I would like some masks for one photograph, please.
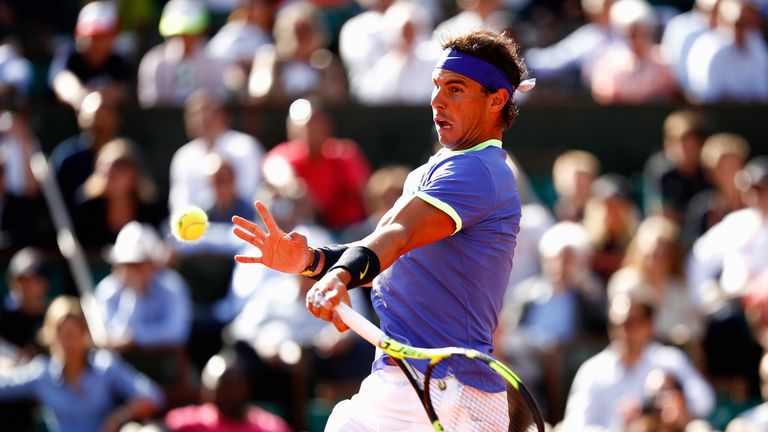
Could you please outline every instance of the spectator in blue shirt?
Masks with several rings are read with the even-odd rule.
[[[96,286],[96,298],[105,321],[110,346],[121,351],[136,347],[141,348],[182,346],[188,339],[191,322],[191,301],[187,284],[177,272],[165,266],[165,247],[155,230],[149,225],[133,221],[125,225],[118,234],[111,252],[112,272]]]
[[[40,336],[41,342],[50,349],[50,357],[40,355],[28,363],[0,374],[0,400],[6,400],[32,397],[38,400],[43,408],[46,427],[52,432],[78,432],[117,431],[125,422],[146,418],[154,414],[163,404],[163,398],[157,386],[145,376],[137,372],[118,357],[108,351],[92,349],[86,322],[78,298],[62,296],[53,301],[46,314]]]

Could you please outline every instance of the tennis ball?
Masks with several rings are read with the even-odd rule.
[[[208,219],[206,213],[198,207],[191,207],[175,215],[172,221],[172,230],[174,234],[179,240],[188,241],[193,241],[199,239],[205,232],[208,226]]]

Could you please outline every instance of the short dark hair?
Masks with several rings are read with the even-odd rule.
[[[513,87],[517,88],[527,75],[527,69],[520,53],[520,47],[507,32],[497,33],[484,29],[480,29],[449,37],[441,43],[443,49],[451,48],[479,58],[499,68],[509,79]],[[505,129],[510,128],[518,114],[517,106],[511,94],[504,108],[503,125]],[[491,93],[498,90],[485,87],[486,92]]]

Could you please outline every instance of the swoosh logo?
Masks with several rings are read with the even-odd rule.
[[[369,268],[370,261],[368,261],[367,260],[365,269],[361,272],[360,271],[360,275],[359,279],[361,279],[362,280],[365,276],[366,275]]]

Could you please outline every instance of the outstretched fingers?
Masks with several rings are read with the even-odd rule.
[[[235,255],[234,259],[238,262],[246,264],[257,263],[262,263],[262,257],[249,256],[243,255]]]
[[[269,211],[261,201],[257,201],[253,204],[256,210],[264,222],[267,229],[270,234],[278,234],[283,232],[277,224]]]

